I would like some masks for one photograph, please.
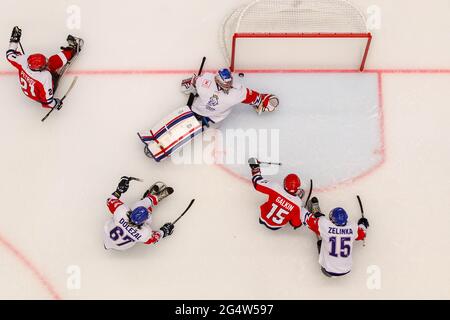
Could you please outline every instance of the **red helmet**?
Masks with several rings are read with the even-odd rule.
[[[290,174],[286,176],[284,180],[284,187],[287,192],[293,195],[297,195],[298,194],[300,190],[301,184],[300,178],[295,174]]]
[[[47,61],[46,57],[42,54],[33,54],[29,56],[27,60],[29,68],[34,71],[41,71],[45,69],[47,65]]]

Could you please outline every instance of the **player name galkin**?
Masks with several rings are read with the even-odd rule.
[[[141,234],[139,234],[138,230],[137,230],[129,225],[129,223],[122,218],[121,218],[119,222],[130,234],[138,240],[141,238]]]
[[[294,207],[294,205],[288,202],[284,199],[281,197],[277,197],[276,202],[281,205],[281,206],[289,211],[293,211],[292,210]]]
[[[353,234],[353,232],[351,228],[346,228],[344,229],[332,227],[329,227],[329,229],[328,233],[331,234]]]

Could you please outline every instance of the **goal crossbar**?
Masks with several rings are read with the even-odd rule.
[[[236,44],[238,39],[245,39],[276,38],[342,38],[356,38],[367,39],[363,55],[361,59],[361,63],[358,71],[363,71],[365,67],[366,62],[372,39],[372,33],[234,33],[232,39],[231,57],[230,62],[230,67],[231,71],[235,71]]]

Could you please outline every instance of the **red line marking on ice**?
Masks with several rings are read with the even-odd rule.
[[[393,74],[450,74],[450,69],[444,69],[368,69],[361,72],[359,70],[349,69],[325,69],[321,70],[315,69],[271,69],[263,70],[265,69],[251,70],[235,70],[236,73],[242,72],[245,73],[370,73]],[[105,69],[103,70],[79,70],[69,71],[68,74],[77,75],[168,75],[189,74],[197,72],[192,69],[176,69],[172,70],[166,69],[125,69],[123,70]],[[17,71],[0,71],[0,75],[8,76],[17,74]],[[217,69],[208,69],[204,72],[215,72]]]
[[[22,253],[4,237],[0,234],[0,243],[10,252],[30,271],[31,271],[34,276],[55,300],[60,300],[61,296],[57,293],[53,286],[50,282],[26,256]]]

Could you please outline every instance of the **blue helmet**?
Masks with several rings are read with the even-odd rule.
[[[339,207],[336,208],[330,211],[329,217],[330,219],[335,225],[340,226],[344,226],[347,224],[348,216],[346,212],[343,208]]]
[[[131,212],[130,217],[131,222],[136,225],[140,225],[144,223],[149,217],[149,213],[147,209],[148,208],[142,207],[144,206],[140,206],[136,208]]]
[[[219,70],[217,75],[216,78],[216,82],[220,88],[221,86],[221,88],[226,91],[232,88],[233,80],[232,74],[231,73],[229,69],[225,68]]]

